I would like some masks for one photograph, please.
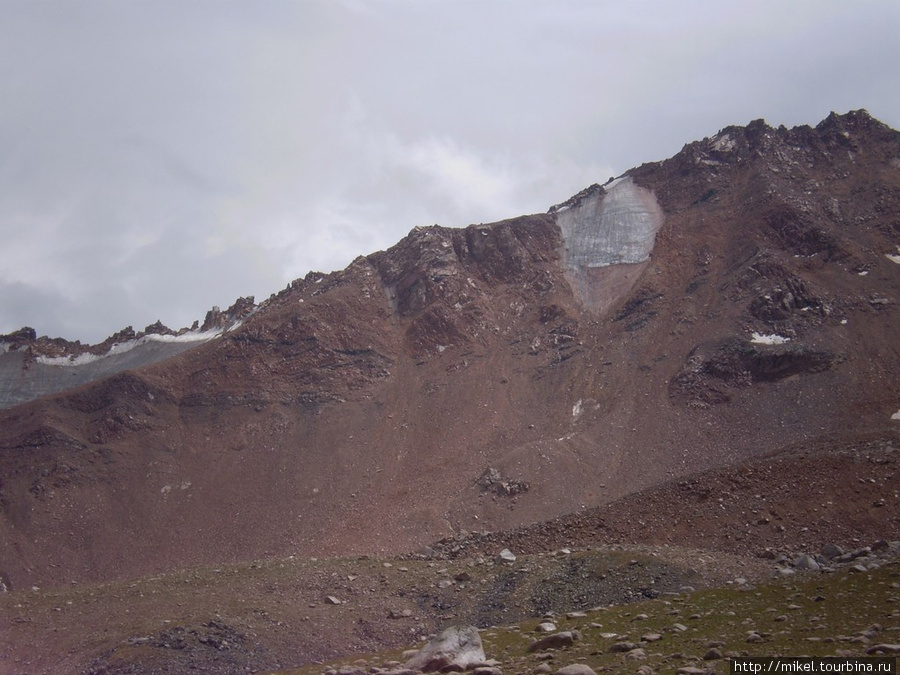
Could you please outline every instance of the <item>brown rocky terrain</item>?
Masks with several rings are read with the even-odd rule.
[[[858,111],[829,117],[815,127],[772,128],[760,120],[688,145],[670,160],[640,166],[606,187],[593,186],[547,213],[458,229],[419,227],[390,250],[361,257],[340,273],[310,274],[243,314],[235,328],[175,356],[0,411],[0,568],[13,591],[115,581],[195,567],[282,557],[392,555],[432,546],[442,556],[493,555],[505,545],[520,554],[616,543],[682,546],[744,556],[812,553],[828,542],[851,548],[899,536],[896,472],[900,383],[900,134]],[[6,354],[29,348],[35,336],[23,332]]]
[[[813,448],[796,448],[737,467],[709,471],[625,497],[602,508],[491,535],[471,535],[433,543],[429,550],[399,558],[360,556],[326,559],[290,557],[198,568],[118,582],[29,589],[0,595],[0,623],[9,639],[0,650],[0,673],[223,673],[266,672],[290,666],[356,659],[359,654],[407,647],[445,626],[463,623],[485,628],[532,622],[551,612],[561,629],[574,626],[565,613],[588,611],[593,619],[578,650],[554,652],[556,665],[613,652],[610,631],[639,644],[648,626],[631,621],[643,608],[597,614],[592,608],[655,600],[659,621],[695,623],[709,596],[684,595],[694,589],[737,588],[762,608],[746,608],[747,598],[728,596],[718,601],[720,615],[741,613],[738,631],[724,627],[728,620],[709,618],[702,634],[685,635],[691,644],[675,648],[670,627],[665,630],[664,654],[704,655],[703,644],[730,634],[730,648],[746,655],[745,632],[748,626],[764,631],[777,614],[766,615],[772,603],[782,607],[796,603],[795,591],[778,587],[779,579],[795,579],[809,589],[801,602],[827,601],[831,616],[814,634],[834,637],[867,629],[874,622],[883,621],[882,641],[890,642],[898,631],[896,600],[900,542],[886,542],[881,536],[897,536],[896,470],[896,439],[871,441],[851,450],[815,449],[826,456],[824,471],[813,471]],[[523,658],[531,630],[515,637],[520,654],[491,645],[490,657],[502,659],[503,673],[530,672],[539,662]],[[808,653],[810,630],[802,625],[787,633],[771,626],[784,654]],[[847,574],[866,577],[883,566],[886,574],[848,593],[839,586]],[[862,655],[870,643],[849,644],[851,637],[821,645],[827,655],[850,646]],[[803,572],[802,553],[813,553],[823,570]],[[508,546],[516,559],[504,563],[497,553]],[[622,544],[615,541],[664,541],[660,544]],[[797,480],[795,471],[813,478],[808,484]],[[758,647],[771,654],[771,636]],[[743,592],[772,585],[764,594]],[[880,600],[863,600],[863,592]],[[321,674],[323,667],[303,671]]]

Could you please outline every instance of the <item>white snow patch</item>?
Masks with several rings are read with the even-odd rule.
[[[218,329],[203,332],[199,331],[191,331],[178,335],[169,335],[149,334],[137,339],[113,344],[107,353],[100,355],[86,353],[75,356],[64,356],[56,357],[38,356],[36,361],[44,365],[73,367],[88,364],[110,356],[126,353],[139,346],[150,342],[177,343],[204,342],[222,335],[225,331]],[[237,328],[241,322],[237,322],[230,330]]]
[[[39,364],[55,366],[81,366],[98,360],[104,357],[93,354],[81,354],[76,356],[62,356],[58,357],[38,356],[36,360]]]
[[[899,410],[891,416],[891,420],[900,421],[900,410]]]
[[[751,336],[751,342],[756,344],[775,345],[783,344],[790,341],[790,338],[774,334],[765,335],[754,331]]]
[[[867,276],[869,272],[866,270],[864,270],[857,273],[860,276]]]
[[[581,415],[582,411],[582,399],[579,399],[573,406],[572,410],[572,414],[573,418],[577,419]]]
[[[842,325],[847,325],[848,321],[846,318],[845,318],[840,321],[841,326]]]
[[[898,254],[885,254],[886,257],[893,262],[897,264],[900,264],[900,246],[898,246],[897,251],[898,249]]]
[[[440,353],[442,353],[446,350],[447,346],[443,345],[438,345],[437,347],[437,351]]]
[[[602,186],[604,190],[608,191],[612,189],[612,188],[620,183],[627,178],[625,175],[620,177],[616,178],[611,181],[607,182],[604,186]]]

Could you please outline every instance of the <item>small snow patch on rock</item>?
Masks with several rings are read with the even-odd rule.
[[[756,344],[775,345],[783,344],[790,341],[790,338],[774,334],[762,334],[754,331],[751,336],[751,342]]]

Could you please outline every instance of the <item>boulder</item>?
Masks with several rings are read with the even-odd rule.
[[[825,559],[829,561],[842,555],[844,555],[844,550],[840,547],[832,543],[827,543],[821,548],[820,553]]]
[[[900,654],[900,644],[889,644],[881,643],[867,649],[866,653],[871,655],[878,654]]]
[[[485,661],[485,655],[478,630],[472,626],[451,626],[443,631],[426,644],[418,653],[406,662],[405,668],[419,670],[423,672],[433,672],[456,666],[464,670],[471,665]]]
[[[529,652],[534,652],[546,649],[556,649],[571,646],[582,636],[576,629],[572,631],[564,631],[550,635],[537,640],[529,646]]]
[[[621,641],[615,643],[608,648],[609,653],[625,653],[630,651],[636,648],[638,646],[634,643],[629,641]]]
[[[502,671],[499,667],[495,666],[479,666],[474,669],[472,675],[502,675]]]
[[[496,563],[504,563],[511,564],[515,562],[517,558],[508,548],[501,551],[496,558]]]
[[[794,563],[795,569],[806,570],[819,570],[820,566],[810,554],[802,554]]]
[[[555,675],[596,675],[595,671],[587,665],[581,664],[572,664],[559,669]]]

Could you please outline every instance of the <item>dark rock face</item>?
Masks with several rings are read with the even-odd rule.
[[[204,328],[226,330],[174,353],[169,329],[155,323],[139,334],[128,328],[105,347],[144,336],[142,346],[76,367],[47,364],[47,357],[99,356],[97,349],[38,337],[28,328],[0,339],[0,396],[19,404],[0,413],[0,556],[14,586],[124,577],[181,566],[282,554],[319,555],[411,550],[464,531],[501,531],[601,505],[663,481],[741,461],[790,444],[895,432],[900,401],[899,265],[900,135],[861,111],[830,117],[816,127],[772,128],[760,120],[690,144],[670,160],[640,166],[606,187],[594,186],[549,212],[455,230],[436,226],[416,229],[389,250],[358,258],[341,273],[309,274],[256,306],[251,298],[206,316]],[[590,212],[609,230],[601,237],[592,235]],[[652,197],[662,221],[647,220]],[[629,257],[649,241],[649,257]],[[484,486],[485,466],[500,478]],[[632,229],[619,238],[616,223]]]
[[[820,373],[830,369],[839,361],[839,357],[831,352],[786,344],[770,345],[758,345],[739,339],[731,338],[699,346],[688,356],[686,367],[670,381],[669,392],[673,399],[688,403],[699,402],[709,404],[730,402],[734,389],[760,382],[774,382],[798,375]]]

